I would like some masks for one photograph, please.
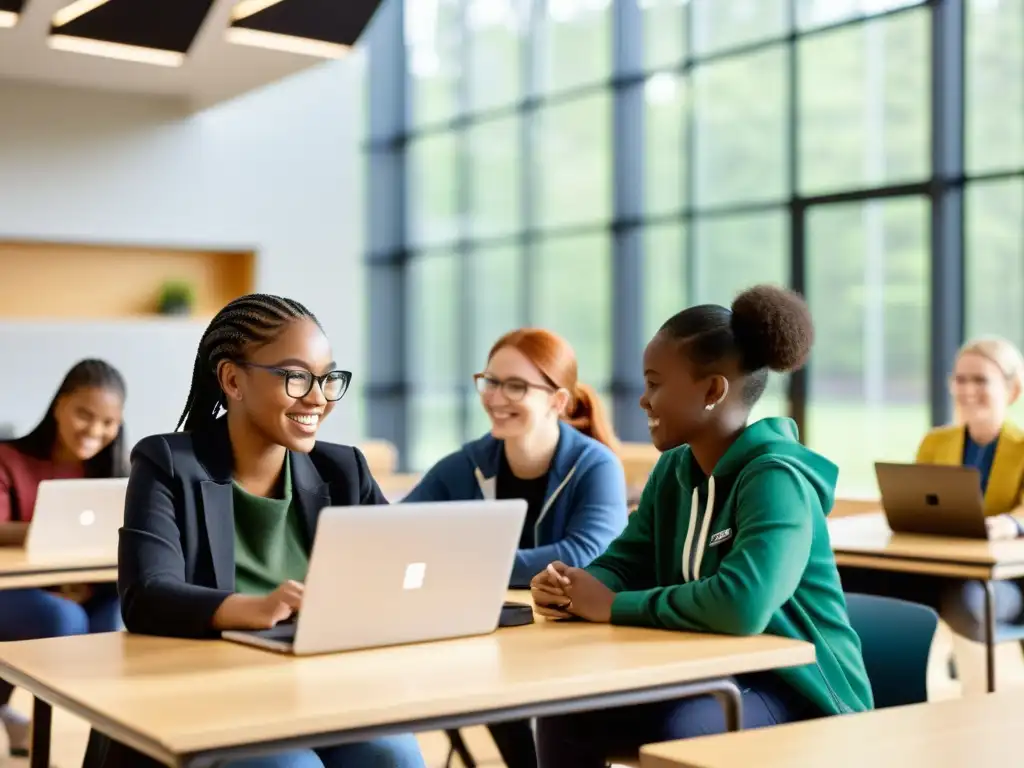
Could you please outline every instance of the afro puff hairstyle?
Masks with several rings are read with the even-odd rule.
[[[726,361],[734,361],[746,379],[743,384],[742,399],[747,406],[752,406],[763,394],[767,381],[768,371],[787,372],[799,369],[806,363],[813,345],[814,329],[808,306],[800,295],[790,290],[772,285],[758,285],[744,291],[735,298],[730,309],[712,304],[691,307],[676,314],[663,324],[659,332],[680,343],[698,375],[706,375]]]

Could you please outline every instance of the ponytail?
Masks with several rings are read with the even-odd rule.
[[[619,442],[604,404],[594,389],[585,383],[577,383],[573,396],[573,400],[564,418],[566,422],[583,434],[600,442],[617,452],[619,448]]]

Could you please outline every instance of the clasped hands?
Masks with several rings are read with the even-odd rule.
[[[579,618],[598,623],[610,623],[615,593],[587,571],[570,567],[556,560],[533,578],[530,585],[532,598],[538,614],[551,619]]]

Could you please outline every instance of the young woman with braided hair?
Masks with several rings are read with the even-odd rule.
[[[223,630],[270,629],[300,609],[309,554],[318,517],[323,507],[386,504],[363,456],[356,448],[316,441],[317,428],[349,388],[351,373],[337,369],[328,340],[314,315],[296,300],[255,293],[234,300],[215,316],[201,339],[193,371],[192,386],[179,425],[184,431],[145,438],[133,449],[119,557],[119,588],[125,625],[130,632],[190,638],[214,637]],[[228,763],[229,768],[422,768],[423,762],[415,737],[409,735]],[[139,766],[145,758],[94,733],[87,763]]]

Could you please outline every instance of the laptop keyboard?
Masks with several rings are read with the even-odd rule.
[[[264,630],[254,630],[247,633],[253,636],[268,640],[290,644],[294,642],[296,627],[298,626],[293,622],[281,623],[270,629]]]

